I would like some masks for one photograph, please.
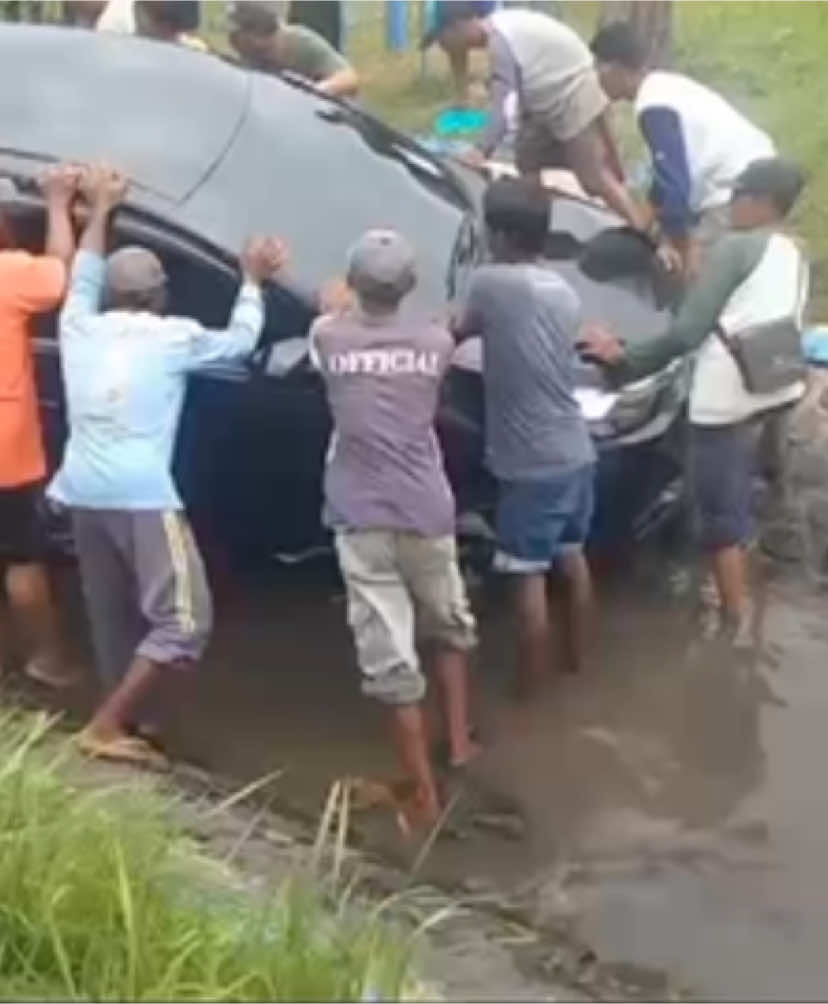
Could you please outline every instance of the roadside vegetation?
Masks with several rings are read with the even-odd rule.
[[[360,903],[342,875],[342,832],[331,850],[321,837],[305,865],[273,879],[270,888],[246,886],[227,864],[206,852],[176,824],[171,798],[137,777],[95,788],[72,783],[72,752],[65,742],[51,735],[46,717],[5,711],[0,720],[0,1000],[256,1001],[401,999],[410,988],[409,969],[412,937],[387,926],[380,908]]]

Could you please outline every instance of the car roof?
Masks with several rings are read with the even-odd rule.
[[[298,277],[312,284],[342,271],[346,248],[363,230],[376,225],[395,227],[406,233],[421,258],[421,285],[415,297],[432,304],[445,298],[448,271],[460,224],[471,207],[462,186],[432,155],[358,108],[324,97],[295,80],[249,71],[215,56],[160,42],[64,27],[0,25],[0,65],[8,83],[0,92],[0,170],[16,170],[23,161],[107,159],[123,169],[134,182],[129,204],[163,218],[228,255],[237,255],[248,232],[276,232],[289,241]]]
[[[369,227],[393,228],[405,234],[417,252],[420,282],[413,298],[433,304],[445,299],[449,266],[462,221],[474,209],[461,183],[436,159],[407,138],[357,108],[346,106],[305,88],[268,75],[252,73],[248,112],[228,151],[209,178],[180,210],[182,224],[198,228],[210,240],[237,250],[249,230],[276,231],[286,239],[302,278],[315,283],[342,272],[348,247]]]
[[[179,47],[136,38],[65,27],[2,25],[0,29],[0,73],[5,82],[0,91],[0,148],[4,153],[28,155],[36,159],[83,160],[110,159],[128,172],[135,183],[157,199],[173,203],[183,201],[201,183],[225,151],[246,110],[248,86],[247,77],[223,61]]]

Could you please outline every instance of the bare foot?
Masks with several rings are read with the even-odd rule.
[[[425,799],[417,792],[413,782],[408,779],[385,781],[378,781],[362,778],[352,780],[351,796],[353,809],[360,811],[379,808],[388,808],[393,814],[397,825],[402,835],[408,840],[415,831],[430,830],[440,819],[440,808],[438,803]]]
[[[409,838],[415,832],[429,832],[439,823],[441,816],[440,804],[435,800],[424,797],[420,792],[416,792],[403,799],[397,801],[397,823],[404,837]]]

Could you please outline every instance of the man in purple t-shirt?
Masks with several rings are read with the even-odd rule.
[[[324,377],[334,424],[325,477],[325,521],[335,532],[338,557],[347,588],[349,617],[363,679],[362,690],[389,706],[394,745],[415,794],[405,808],[408,822],[432,825],[441,812],[430,762],[422,707],[425,685],[415,646],[415,608],[421,616],[419,636],[434,643],[436,675],[441,685],[451,761],[456,767],[469,762],[478,750],[470,738],[468,715],[468,652],[475,646],[475,627],[458,567],[454,535],[455,507],[434,428],[440,385],[455,345],[444,326],[406,321],[399,313],[399,304],[416,283],[414,253],[406,241],[394,231],[376,230],[367,232],[349,251],[347,281],[357,300],[344,311],[317,319],[311,330],[312,358]]]

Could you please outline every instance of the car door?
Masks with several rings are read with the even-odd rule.
[[[289,373],[274,376],[262,366],[267,353],[261,351],[246,373],[210,372],[191,379],[177,452],[176,474],[195,523],[207,547],[235,567],[259,566],[275,559],[296,556],[326,542],[321,523],[322,495],[321,480],[330,427],[322,381],[304,364]]]

